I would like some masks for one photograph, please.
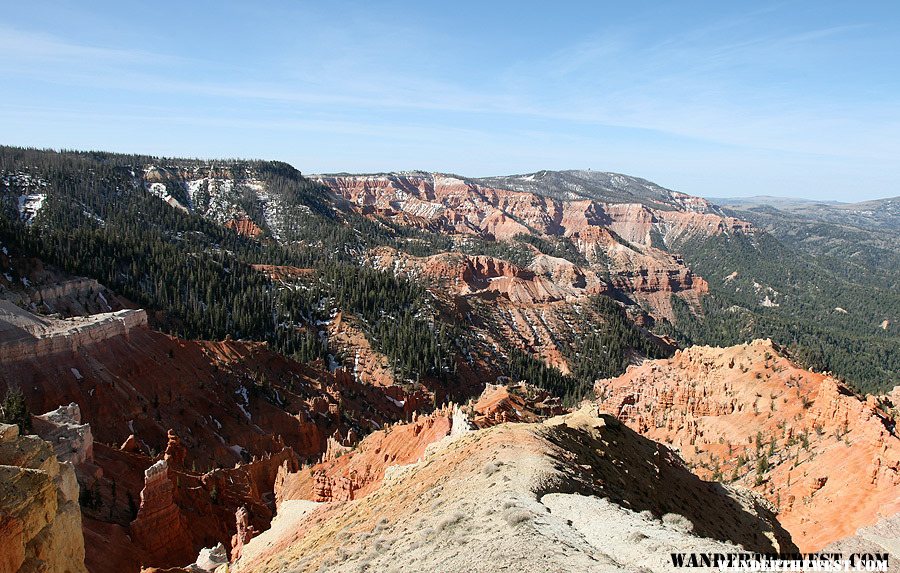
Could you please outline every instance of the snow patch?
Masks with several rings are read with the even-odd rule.
[[[245,406],[249,404],[249,394],[247,388],[242,386],[234,393],[239,396],[243,399],[243,403],[239,403],[237,404],[248,420],[253,420],[251,415]]]
[[[20,220],[24,221],[27,225],[31,225],[34,219],[43,206],[46,199],[46,194],[39,193],[37,194],[24,194],[18,197],[18,209]]]
[[[405,401],[403,401],[397,400],[390,396],[386,396],[387,399],[391,402],[397,407],[399,408],[403,408],[405,404]]]

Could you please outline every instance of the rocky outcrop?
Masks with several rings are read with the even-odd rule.
[[[0,244],[0,292],[3,298],[16,305],[34,312],[62,317],[79,317],[91,314],[117,311],[127,306],[126,301],[120,298],[93,279],[82,277],[74,277],[51,265],[44,264],[40,259],[24,256],[16,248]]]
[[[68,462],[76,466],[93,461],[93,437],[89,424],[82,424],[81,412],[79,406],[74,402],[66,406],[61,406],[55,410],[32,418],[32,427],[37,434],[52,445],[58,460],[62,462]]]
[[[259,533],[250,522],[247,508],[243,506],[237,510],[235,515],[236,521],[236,534],[232,537],[231,546],[232,546],[231,557],[232,561],[239,559],[243,548],[249,541]]]
[[[315,270],[313,269],[281,265],[271,265],[253,264],[251,268],[264,274],[273,280],[291,282],[303,278],[311,277],[315,274]]]
[[[447,287],[452,293],[462,295],[476,295],[490,300],[498,295],[516,305],[532,305],[562,301],[575,302],[589,295],[607,292],[610,287],[592,271],[583,269],[564,259],[539,254],[530,267],[522,268],[502,259],[486,256],[473,256],[454,253],[443,253],[427,257],[414,257],[389,248],[380,248],[370,253],[370,263],[377,268],[392,268],[396,272],[418,278],[424,278]]]
[[[483,428],[508,422],[536,422],[551,416],[563,414],[566,410],[562,405],[560,399],[546,391],[523,382],[516,385],[500,385],[488,384],[483,392],[472,406],[475,426]]]
[[[195,554],[188,533],[189,523],[176,504],[174,498],[175,486],[170,478],[167,461],[161,460],[145,470],[145,483],[140,495],[140,505],[136,519],[130,524],[130,531],[135,543],[147,553],[153,565],[164,566],[173,566],[189,562]]]
[[[115,312],[98,314],[85,318],[76,318],[61,320],[42,318],[36,320],[28,316],[25,311],[5,301],[0,301],[0,362],[10,362],[31,359],[42,359],[59,353],[72,352],[78,349],[103,342],[111,338],[128,335],[132,330],[147,327],[147,316],[144,310],[123,310]]]
[[[422,456],[429,445],[450,434],[452,427],[453,409],[448,406],[428,416],[417,417],[412,423],[392,425],[383,430],[374,432],[368,436],[352,451],[312,466],[308,469],[295,473],[280,472],[275,488],[276,498],[279,502],[286,499],[304,499],[321,502],[334,501],[350,501],[364,496],[378,488],[388,467],[415,462]]]
[[[598,382],[595,389],[601,408],[625,421],[631,427],[649,437],[674,446],[700,476],[750,487],[764,495],[779,510],[779,519],[803,550],[816,550],[886,516],[900,512],[900,440],[895,433],[896,421],[877,398],[857,396],[834,378],[797,367],[769,340],[757,340],[750,344],[727,348],[693,347],[678,352],[669,360],[648,361],[617,378]]]
[[[231,570],[242,573],[279,570],[314,571],[326,567],[338,570],[417,571],[437,570],[446,571],[671,571],[670,552],[794,551],[789,535],[778,524],[769,505],[754,495],[702,481],[685,469],[672,451],[640,436],[611,417],[583,411],[539,424],[504,424],[439,440],[424,450],[420,459],[390,468],[379,488],[350,502],[319,503],[301,499],[282,499],[272,527],[249,542]]]
[[[224,225],[225,227],[233,230],[239,234],[252,238],[260,236],[263,232],[257,224],[247,217],[238,217],[227,221]]]
[[[169,467],[180,468],[184,466],[185,461],[187,454],[187,450],[173,429],[169,429],[167,433],[167,443],[164,455],[164,460]]]
[[[66,462],[60,463],[50,445],[36,436],[20,436],[17,426],[0,424],[0,570],[29,572],[50,571],[65,573],[86,573],[84,542],[81,530],[81,514],[78,503],[78,487],[73,466]]]

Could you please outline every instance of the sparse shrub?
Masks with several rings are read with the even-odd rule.
[[[499,464],[492,462],[490,462],[485,465],[483,469],[483,473],[487,476],[491,476],[499,470]]]
[[[638,543],[648,538],[648,536],[639,531],[635,531],[627,534],[626,540],[630,543]]]
[[[456,512],[446,517],[439,522],[436,528],[438,532],[442,532],[454,526],[464,519],[465,516],[461,512]]]
[[[510,526],[515,527],[523,523],[531,520],[533,516],[531,512],[523,508],[515,507],[511,507],[504,512],[504,518]]]
[[[694,528],[692,523],[685,517],[679,514],[673,513],[666,513],[662,518],[663,523],[679,531],[686,533],[692,533]]]
[[[29,434],[31,427],[31,416],[26,403],[23,393],[18,388],[10,387],[0,405],[0,422],[18,425],[21,434]]]

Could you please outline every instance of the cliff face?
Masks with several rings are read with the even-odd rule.
[[[534,193],[487,186],[452,176],[436,174],[408,174],[325,176],[315,178],[360,212],[395,218],[407,224],[453,233],[490,235],[497,239],[508,239],[520,233],[571,236],[592,227],[607,228],[629,242],[649,247],[654,232],[658,232],[665,243],[695,233],[748,232],[751,224],[735,218],[708,212],[698,212],[676,204],[681,210],[652,208],[638,203],[608,203],[587,199],[561,199],[542,196]]]
[[[397,223],[455,235],[474,235],[501,240],[510,239],[520,234],[569,238],[598,274],[608,276],[612,286],[630,293],[661,316],[673,318],[668,296],[674,294],[695,305],[708,288],[702,278],[695,276],[679,257],[666,251],[666,246],[696,236],[751,232],[749,223],[695,207],[688,196],[672,192],[667,208],[653,208],[637,203],[605,203],[591,199],[550,197],[531,192],[486,186],[473,181],[441,174],[412,173],[371,176],[324,176],[317,179],[352,208],[365,215],[390,219]],[[557,288],[545,286],[538,295],[555,296]]]
[[[147,326],[147,316],[144,310],[125,310],[63,320],[57,319],[31,317],[23,318],[29,313],[6,301],[0,300],[0,356],[5,361],[31,360],[65,352],[73,352],[82,347],[98,344],[112,338],[127,335],[132,329]]]
[[[900,511],[900,441],[894,431],[896,421],[874,397],[859,397],[834,379],[796,367],[768,341],[758,340],[750,344],[728,348],[690,347],[668,360],[648,361],[619,377],[598,382],[595,389],[601,408],[621,418],[631,427],[649,437],[674,446],[699,475],[754,488],[777,507],[780,520],[803,550],[814,550],[852,533],[857,529]]]
[[[168,442],[168,430],[173,429],[187,450],[186,464],[202,467],[248,461],[251,456],[277,452],[288,444],[301,456],[318,457],[331,434],[346,436],[351,427],[339,413],[353,410],[357,426],[352,428],[358,435],[403,416],[405,411],[380,390],[356,381],[344,371],[323,372],[322,365],[301,365],[269,351],[265,344],[233,341],[214,342],[182,340],[147,329],[144,311],[124,311],[78,320],[56,320],[36,316],[11,305],[13,318],[1,323],[10,326],[6,344],[0,344],[0,389],[15,385],[21,388],[32,411],[47,411],[63,403],[76,403],[84,420],[91,423],[95,439],[104,443],[122,444],[131,436],[132,447],[141,452],[163,452]]]
[[[326,502],[282,498],[272,527],[247,543],[232,570],[244,573],[275,570],[314,571],[326,566],[345,571],[366,568],[381,571],[493,571],[507,568],[520,571],[570,570],[575,571],[670,571],[669,551],[735,552],[739,544],[748,550],[789,551],[794,548],[787,533],[778,526],[767,504],[758,498],[699,480],[682,466],[673,452],[644,438],[608,417],[584,411],[536,424],[503,424],[482,430],[453,432],[426,447],[419,458],[397,457],[378,488],[349,502],[334,496]],[[399,432],[415,434],[418,423],[392,428],[387,438]],[[372,438],[370,456],[386,438]],[[392,449],[385,446],[384,455],[390,457]]]
[[[7,572],[56,571],[66,573],[86,573],[84,544],[81,532],[81,514],[78,503],[78,488],[74,469],[70,463],[60,463],[48,443],[35,436],[19,436],[18,427],[0,423],[0,570]]]

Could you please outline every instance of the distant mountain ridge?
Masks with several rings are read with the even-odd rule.
[[[790,198],[763,196],[742,198],[709,198],[720,206],[740,212],[755,211],[765,212],[774,209],[812,221],[854,226],[866,229],[885,229],[900,231],[900,196],[849,203],[845,202],[812,200],[799,198]]]
[[[571,201],[587,199],[603,203],[616,204],[641,204],[654,209],[687,211],[723,215],[721,209],[707,199],[668,189],[643,178],[619,173],[584,170],[543,170],[526,174],[483,177],[469,177],[452,173],[417,170],[401,170],[390,172],[360,173],[340,172],[307,175],[313,179],[321,180],[342,177],[366,178],[417,177],[433,180],[435,176],[457,179],[472,185],[533,194],[565,201]]]

